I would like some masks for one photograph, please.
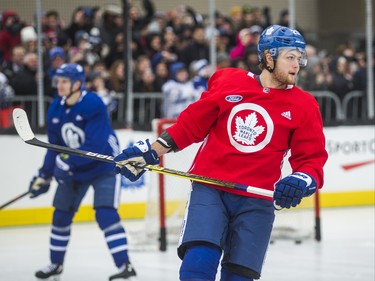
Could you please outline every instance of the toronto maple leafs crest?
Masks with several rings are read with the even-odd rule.
[[[236,126],[236,130],[234,136],[233,136],[235,140],[243,144],[248,145],[253,145],[255,144],[255,140],[259,135],[263,133],[265,129],[264,126],[258,125],[257,126],[258,120],[255,112],[254,112],[246,116],[245,120],[238,116],[235,118]]]
[[[68,122],[63,125],[61,129],[61,134],[64,141],[67,146],[71,148],[79,148],[85,141],[85,135],[84,131],[73,123],[72,122]]]
[[[229,114],[227,122],[227,131],[230,143],[236,150],[246,153],[252,153],[263,149],[271,140],[274,130],[274,125],[272,120],[266,109],[259,105],[254,103],[241,103],[234,106]]]

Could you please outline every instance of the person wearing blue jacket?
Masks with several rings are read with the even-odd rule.
[[[30,183],[30,197],[34,198],[48,191],[53,176],[58,184],[53,202],[54,209],[50,239],[50,260],[51,264],[35,273],[36,277],[43,280],[62,275],[64,259],[70,237],[73,218],[85,194],[91,185],[94,190],[94,207],[97,222],[105,237],[108,247],[116,265],[119,269],[119,273],[112,275],[108,280],[124,280],[136,275],[128,257],[126,233],[121,223],[117,209],[119,204],[121,188],[121,178],[114,173],[112,164],[71,155],[60,154],[54,151],[48,150],[45,156],[43,165]],[[115,156],[119,153],[119,143],[114,131],[111,126],[106,107],[98,95],[93,92],[86,91],[84,87],[85,77],[84,69],[81,65],[73,63],[66,63],[57,69],[54,80],[59,96],[53,101],[48,110],[47,121],[49,143]]]

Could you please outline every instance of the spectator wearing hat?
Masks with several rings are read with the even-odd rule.
[[[49,67],[47,71],[48,78],[52,81],[56,73],[56,70],[63,64],[67,61],[66,53],[62,47],[53,47],[49,52]]]
[[[154,70],[156,69],[156,65],[160,63],[160,62],[164,62],[168,64],[168,65],[176,61],[177,59],[177,55],[167,50],[163,50],[159,52],[158,52],[151,57],[151,61],[152,69]]]
[[[253,25],[248,29],[250,30],[251,38],[250,44],[251,44],[255,46],[257,45],[261,34],[263,30],[263,28],[261,26],[257,25]]]
[[[246,4],[242,6],[242,14],[241,29],[246,28],[247,28],[252,25],[253,25],[255,20],[253,10],[249,5]]]
[[[187,69],[185,64],[181,62],[176,62],[171,64],[169,70],[170,78],[162,87],[163,98],[162,103],[162,116],[165,118],[174,118],[178,117],[181,112],[192,103],[199,98],[194,91],[194,87],[192,82],[189,78],[189,73]]]
[[[113,4],[107,4],[104,8],[102,12],[102,16],[98,26],[103,43],[112,48],[113,44],[114,44],[115,38],[118,33],[123,32],[123,28],[122,9],[120,6]]]
[[[76,47],[71,49],[69,54],[70,58],[70,62],[74,62],[76,63],[82,61],[84,61],[88,63],[88,65],[92,65],[98,61],[100,60],[100,58],[98,54],[93,50],[93,46],[90,42],[90,35],[86,31],[80,30],[75,35],[75,39],[74,43]]]
[[[37,50],[37,34],[33,26],[27,26],[23,28],[22,28],[20,33],[21,35],[21,41],[26,50],[26,52],[36,52]]]
[[[20,18],[17,12],[10,9],[5,11],[2,15],[2,21],[0,31],[0,58],[5,62],[9,62],[11,59],[11,52],[14,47],[21,44],[21,36],[20,31],[21,33],[22,28],[26,26],[26,24],[20,20]]]
[[[240,6],[233,6],[230,10],[230,19],[234,27],[235,32],[237,32],[241,29],[242,21],[242,7]]]
[[[206,90],[207,90],[208,84],[208,80],[211,75],[211,69],[209,64],[207,60],[205,59],[200,59],[202,60],[193,61],[190,66],[190,70],[193,84],[197,96],[200,97],[202,92]]]

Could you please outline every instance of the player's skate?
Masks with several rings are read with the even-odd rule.
[[[63,266],[59,264],[51,264],[36,272],[35,275],[39,280],[60,281],[60,276],[63,270]]]
[[[122,279],[130,280],[134,280],[136,279],[132,278],[136,276],[136,273],[133,267],[130,262],[127,262],[121,269],[120,267],[120,272],[114,275],[110,276],[109,280],[124,280]]]

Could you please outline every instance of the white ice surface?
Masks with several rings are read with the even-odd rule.
[[[260,281],[374,281],[375,255],[374,207],[357,207],[355,208],[336,208],[322,210],[322,239],[320,243],[310,240],[298,245],[291,241],[280,240],[270,245],[263,271]],[[22,227],[0,228],[0,281],[26,281],[35,280],[34,272],[48,264],[48,250],[50,226],[30,226]],[[73,225],[72,236],[67,254],[62,281],[103,281],[116,272],[112,259],[107,249],[102,233],[95,223],[78,223]],[[167,252],[149,251],[130,251],[131,260],[138,274],[138,281],[178,281],[178,271],[181,261],[177,258],[175,245],[169,245]],[[125,227],[133,221],[123,221]]]

